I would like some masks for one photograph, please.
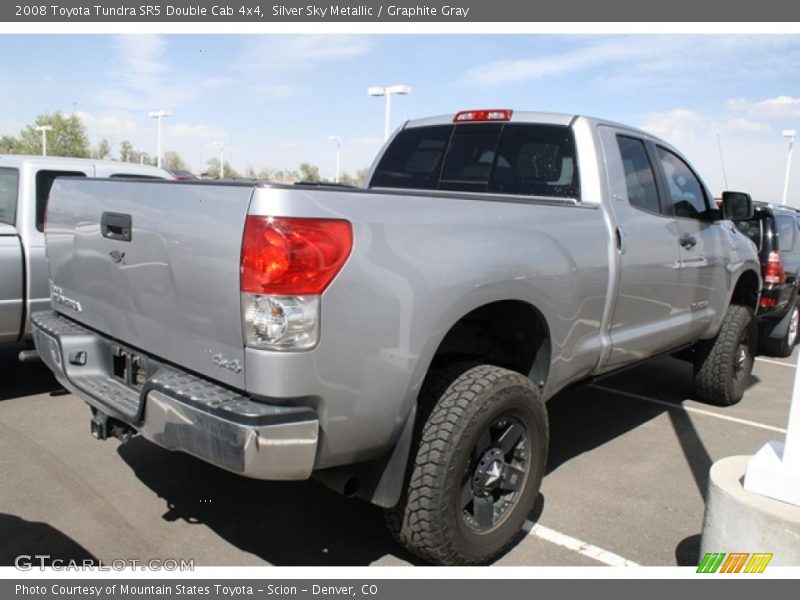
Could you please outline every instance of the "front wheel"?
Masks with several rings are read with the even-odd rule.
[[[752,309],[742,305],[730,305],[725,314],[720,330],[715,338],[700,342],[696,348],[694,378],[696,392],[701,400],[718,405],[732,405],[739,402],[748,386],[753,367],[757,333]]]
[[[463,366],[449,368],[424,387],[419,401],[423,419],[428,405],[429,414],[419,429],[418,444],[407,488],[398,506],[387,513],[387,522],[398,540],[411,551],[431,562],[448,565],[471,565],[489,562],[503,552],[512,542],[528,515],[538,494],[545,467],[548,442],[548,429],[545,405],[537,388],[524,375],[491,365]]]

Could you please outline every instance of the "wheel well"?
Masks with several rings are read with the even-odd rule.
[[[546,383],[550,364],[550,348],[549,331],[545,320],[536,308],[524,301],[506,300],[488,304],[471,311],[454,324],[441,343],[434,356],[432,367],[457,361],[475,359],[518,372],[529,377],[541,387]]]
[[[760,281],[758,275],[752,271],[747,271],[740,276],[735,286],[731,300],[731,304],[735,304],[747,306],[756,311],[758,307],[758,295],[760,291]]]

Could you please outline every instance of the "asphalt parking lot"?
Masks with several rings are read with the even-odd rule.
[[[61,390],[43,364],[21,365],[14,359],[19,347],[0,349],[0,565],[11,565],[19,554],[49,554],[52,558],[101,560],[194,559],[196,565],[386,565],[420,563],[392,541],[378,509],[360,501],[346,499],[313,482],[279,484],[242,479],[184,455],[167,452],[137,437],[123,446],[115,440],[98,442],[89,435],[89,409],[77,398]],[[767,440],[784,438],[796,359],[757,359],[750,388],[740,405],[726,408],[708,406],[691,400],[691,365],[667,357],[592,385],[560,394],[549,405],[552,444],[547,474],[529,526],[499,565],[638,565],[665,566],[697,564],[708,471],[714,460],[731,455],[755,453]]]

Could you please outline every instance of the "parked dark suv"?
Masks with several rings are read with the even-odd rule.
[[[752,220],[737,222],[737,227],[753,241],[758,249],[762,269],[763,285],[759,308],[759,341],[760,351],[767,355],[784,357],[789,356],[798,340],[798,326],[800,322],[800,307],[797,300],[800,269],[800,212],[785,206],[762,203],[755,203],[755,211]]]

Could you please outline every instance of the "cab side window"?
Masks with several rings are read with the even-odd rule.
[[[643,210],[654,213],[660,213],[660,205],[654,172],[642,140],[625,136],[617,136],[617,141],[624,169],[628,198],[631,205]]]
[[[657,152],[664,174],[667,186],[667,195],[675,216],[683,218],[702,219],[708,215],[709,207],[703,185],[687,164],[679,156],[659,146]]]

